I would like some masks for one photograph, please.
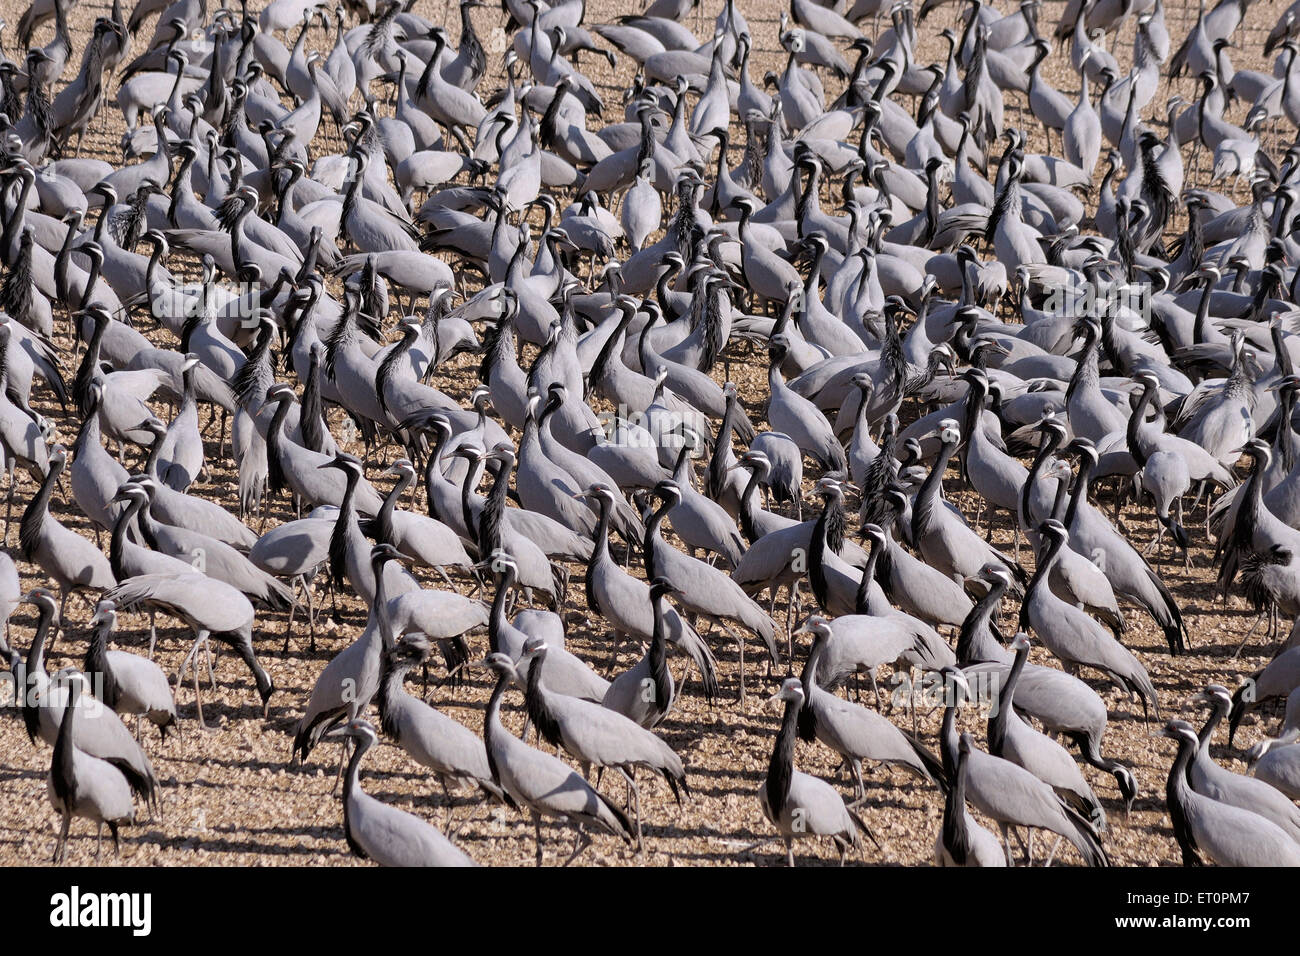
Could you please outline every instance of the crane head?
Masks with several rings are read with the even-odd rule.
[[[769,703],[792,703],[801,706],[806,697],[802,682],[796,677],[788,677],[783,681],[779,691],[769,699]]]

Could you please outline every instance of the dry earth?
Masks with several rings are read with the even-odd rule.
[[[216,661],[217,689],[204,688],[205,715],[223,726],[212,734],[195,730],[193,687],[179,691],[184,732],[161,743],[151,733],[145,741],[163,788],[161,815],[126,831],[120,861],[106,853],[101,862],[137,865],[351,864],[335,782],[337,746],[321,746],[303,767],[288,764],[292,728],[324,663],[360,633],[367,611],[350,598],[336,623],[322,613],[314,653],[302,622],[296,623],[284,654],[285,617],[260,613],[255,637],[258,651],[279,689],[264,720],[244,667],[227,652]],[[638,855],[611,838],[598,837],[581,862],[604,865],[772,864],[781,861],[780,843],[751,844],[774,835],[757,803],[779,718],[778,708],[765,702],[781,675],[752,677],[758,647],[749,647],[751,695],[743,706],[737,699],[737,656],[734,644],[714,641],[724,695],[714,708],[689,690],[661,730],[687,764],[693,798],[678,807],[662,783],[642,787],[646,849]],[[1189,655],[1172,659],[1151,620],[1128,609],[1128,643],[1148,668],[1160,694],[1162,716],[1202,717],[1188,698],[1211,681],[1234,687],[1272,653],[1257,633],[1238,659],[1232,655],[1255,617],[1237,601],[1216,601],[1202,508],[1187,518],[1196,546],[1192,571],[1178,562],[1157,566],[1183,609],[1191,638]],[[1164,783],[1173,749],[1130,701],[1096,683],[1112,714],[1104,749],[1134,767],[1142,793],[1127,818],[1111,776],[1083,768],[1112,820],[1104,843],[1116,865],[1176,865],[1180,859],[1164,803]],[[533,829],[526,817],[462,794],[449,800],[404,753],[385,743],[369,755],[362,777],[368,792],[445,828],[470,855],[486,865],[533,864]],[[45,795],[51,748],[29,743],[16,710],[0,711],[0,864],[44,863],[52,854],[57,823]],[[940,792],[903,774],[880,768],[870,772],[864,816],[882,844],[865,852],[868,863],[928,864],[943,812]],[[576,567],[567,610],[568,646],[609,676],[639,659],[641,648],[620,644],[582,609],[581,569]],[[471,673],[462,688],[439,685],[433,673],[427,699],[475,730],[480,730],[489,687],[481,673]],[[740,5],[756,38],[752,76],[784,65],[777,43],[779,0],[746,0]],[[1262,68],[1262,41],[1280,13],[1281,4],[1254,4],[1232,54],[1238,68]],[[227,443],[208,440],[209,473],[191,491],[236,508],[236,482]],[[616,72],[593,57],[582,62],[606,101],[606,121],[622,120],[621,92],[631,80],[631,62],[622,57]],[[75,598],[49,668],[81,662],[92,606]],[[756,423],[767,387],[761,358],[746,350],[734,355],[730,369]],[[82,153],[120,162],[121,114],[107,108],[86,138]],[[940,28],[955,23],[957,5],[943,5],[920,27],[922,63],[941,58]],[[825,747],[799,744],[797,766],[852,790]],[[162,620],[158,657],[173,674],[189,643],[188,631]],[[435,383],[462,401],[473,386],[476,362],[465,355]],[[478,31],[490,50],[504,48],[503,15],[494,5],[473,11]],[[116,636],[121,646],[143,652],[148,636],[146,617],[124,613]],[[1042,74],[1072,98],[1078,82],[1064,54],[1054,51]],[[1167,3],[1167,23],[1176,45],[1195,20],[1197,6],[1188,0]],[[77,49],[108,4],[81,0],[71,17]],[[70,444],[77,427],[42,387],[33,398],[39,410],[59,421],[59,439]],[[1017,94],[1008,94],[1007,123],[1025,125],[1033,148],[1044,149],[1042,135]],[[1143,547],[1155,531],[1150,512],[1129,508],[1122,520],[1133,541]],[[95,862],[95,840],[87,823],[76,823],[68,860]],[[573,834],[553,824],[544,829],[548,865],[567,856]],[[418,0],[414,10],[460,32],[454,3]],[[9,622],[9,639],[24,651],[32,634],[33,608],[24,604]],[[59,519],[89,537],[93,532],[62,490],[53,505]],[[602,23],[630,10],[621,3],[595,0],[587,4],[587,22]],[[801,862],[835,862],[831,846],[808,842],[797,846]],[[379,451],[368,474],[384,489],[383,467],[399,453],[392,445]],[[1054,26],[1064,3],[1050,0],[1039,14],[1042,33]],[[707,19],[692,14],[687,23],[702,37],[719,5],[706,1]],[[1255,718],[1244,727],[1237,744],[1247,747],[1267,729]],[[341,149],[332,129],[313,143],[313,156]],[[292,516],[283,497],[269,509],[264,529]],[[1215,756],[1236,771],[1245,770],[1238,751],[1216,746]],[[0,15],[15,24],[25,7],[18,0],[0,0]],[[58,339],[69,375],[79,358],[69,335]],[[19,561],[24,588],[44,583],[38,568]],[[922,734],[934,746],[939,714],[922,713]],[[1161,113],[1167,94],[1195,95],[1190,81],[1183,81],[1155,98]],[[1134,31],[1129,23],[1116,51],[1126,68]],[[510,696],[506,717],[517,729],[523,720],[517,693]],[[493,55],[486,91],[501,86],[500,55]],[[24,475],[18,480],[17,507],[30,498],[35,488]],[[973,517],[973,503],[950,478],[949,490]],[[981,737],[982,721],[968,711],[961,726]],[[1003,515],[995,539],[1009,547],[1011,530]],[[145,329],[158,343],[176,347],[168,333]],[[307,46],[329,49],[317,26]],[[606,776],[605,791],[620,798],[623,787]],[[17,554],[16,519],[5,544]],[[487,638],[476,634],[473,648],[481,657]],[[330,422],[339,436],[341,416],[336,410]],[[839,93],[837,82],[827,79],[828,95]],[[1051,663],[1040,646],[1032,659]],[[48,42],[48,24],[35,41]],[[1078,863],[1071,849],[1060,860]]]

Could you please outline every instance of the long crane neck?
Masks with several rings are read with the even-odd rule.
[[[63,805],[65,817],[70,816],[77,800],[77,789],[74,764],[73,724],[76,712],[77,700],[80,690],[80,681],[71,681],[68,690],[68,694],[55,744],[51,774],[51,786]]]
[[[501,779],[494,753],[498,739],[507,733],[500,720],[500,714],[503,698],[510,681],[510,674],[502,673],[498,678],[487,705],[484,720],[484,738],[489,766],[494,782],[500,785]]]
[[[990,630],[993,617],[1006,592],[1006,584],[999,579],[991,585],[989,591],[973,608],[961,625],[954,653],[960,666],[996,659],[987,652],[993,649],[992,635]]]
[[[381,542],[390,542],[392,537],[392,522],[397,503],[410,487],[415,479],[414,472],[403,470],[400,475],[399,479],[384,501],[376,522],[378,531],[377,540]]]
[[[1193,865],[1199,862],[1199,857],[1188,819],[1187,804],[1190,789],[1187,780],[1187,770],[1196,747],[1196,741],[1180,737],[1178,751],[1168,776],[1166,787],[1166,800],[1172,826],[1183,855],[1184,865]]]
[[[997,712],[988,722],[987,731],[989,752],[1001,757],[1011,717],[1015,690],[1028,657],[1028,647],[1017,650],[1009,672],[1003,683],[999,693]]]
[[[967,766],[967,759],[959,753],[957,761],[954,785],[945,798],[942,838],[944,846],[957,865],[965,865],[971,848],[965,805]]]
[[[786,701],[782,722],[770,761],[765,785],[768,803],[774,818],[779,819],[788,797],[794,771],[794,756],[798,714],[801,707],[797,701]]]
[[[1048,541],[1045,552],[1028,584],[1022,601],[1018,625],[1020,630],[1027,631],[1029,627],[1029,610],[1040,589],[1043,588],[1058,560],[1059,554],[1065,543],[1064,539],[1054,538]]]
[[[949,442],[943,442],[933,467],[923,482],[915,497],[912,512],[913,540],[919,540],[928,528],[936,507],[941,507],[939,500],[943,477],[956,446]]]
[[[506,623],[506,605],[509,594],[515,583],[515,573],[512,566],[507,564],[500,573],[497,589],[490,611],[488,632],[489,640],[489,649],[493,654],[501,650],[500,635]]]

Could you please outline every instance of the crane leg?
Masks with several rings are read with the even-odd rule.
[[[1009,839],[1009,828],[1007,824],[1003,823],[998,826],[1000,826],[1001,834],[1008,867],[1015,866]]]
[[[786,848],[786,856],[787,866],[791,868],[795,867],[795,860],[793,852],[793,841],[787,837],[784,841]]]
[[[1063,838],[1059,834],[1044,864],[1045,868],[1051,866],[1057,851]]]
[[[61,596],[58,621],[61,622],[65,619],[66,607],[68,601],[71,593],[72,588],[60,588]],[[54,643],[57,639],[58,632],[57,629],[51,638],[49,649],[53,648]]]
[[[439,774],[438,778],[446,803],[445,811],[444,830],[450,832],[450,825],[452,821],[453,809],[453,801],[446,782],[446,778]]]
[[[150,639],[148,655],[148,659],[152,660],[154,655],[156,643],[156,611],[151,608],[149,612],[150,622]]]
[[[334,786],[332,794],[337,793],[341,782],[350,751],[351,745],[351,737],[345,737],[343,743],[342,749]]]
[[[219,729],[206,724],[202,711],[198,669],[196,662],[193,668],[193,680],[196,697],[196,717],[199,727],[202,731],[213,732]]]
[[[1249,630],[1238,645],[1232,656],[1233,661],[1237,659],[1256,629],[1266,616],[1266,612],[1261,612],[1257,617]]]
[[[541,815],[534,810],[532,814],[534,824],[535,834],[536,866],[541,868],[543,861],[541,823]]]
[[[7,470],[8,478],[8,488],[6,498],[6,511],[5,536],[7,540],[9,528],[11,523],[13,498],[14,494],[14,465],[12,459],[8,464]]]
[[[857,758],[848,758],[847,762],[851,770],[854,781],[856,794],[855,799],[850,805],[851,808],[855,808],[861,805],[866,800],[865,787],[862,772],[861,761]]]
[[[71,820],[71,812],[65,809],[62,819],[60,833],[56,842],[56,846],[52,862],[60,863],[64,860],[66,853],[66,846]]]
[[[1179,525],[1186,527],[1184,517],[1183,500],[1180,494],[1176,500],[1176,507]],[[1193,564],[1190,549],[1190,540],[1187,545],[1183,550],[1184,556],[1185,570],[1190,570]],[[1207,515],[1209,509],[1207,504]],[[1208,517],[1207,519],[1207,529],[1208,527]]]
[[[209,636],[208,631],[204,630],[199,632],[197,637],[190,650],[183,660],[177,673],[176,684],[177,692],[182,683],[187,669],[193,665],[193,680],[196,697],[196,718],[201,731],[212,731],[218,729],[208,726],[205,722],[202,712],[197,659],[197,654],[200,648],[206,646]]]
[[[176,683],[178,688],[183,681],[187,669],[194,658],[199,641],[201,637],[195,639],[196,640],[182,662],[177,672]]]
[[[575,843],[575,848],[563,865],[564,867],[568,866],[591,845],[592,839],[581,826],[577,826],[577,839]]]
[[[302,579],[305,599],[307,603],[309,627],[310,645],[310,649],[313,654],[316,650],[315,621],[317,612],[314,600],[314,589],[311,583],[307,579],[303,574]]]
[[[210,687],[215,691],[217,686],[213,664],[213,655],[210,643],[205,640],[204,645],[204,651],[210,683]]]
[[[643,852],[642,826],[641,813],[639,799],[639,789],[634,778],[635,770],[628,771],[620,768],[628,786],[628,800],[633,809],[636,822],[636,842],[638,852]]]
[[[287,621],[285,635],[281,653],[282,656],[287,655],[295,612],[297,608],[296,591],[297,579],[295,582],[295,595],[291,603]]]
[[[745,645],[743,637],[738,634],[733,634],[738,647],[739,664],[740,684],[740,701],[743,705],[746,699],[745,680],[744,676],[745,672]]]
[[[337,595],[332,574],[328,578],[328,582],[332,605],[332,619],[337,623],[341,623],[341,613],[337,604]]]

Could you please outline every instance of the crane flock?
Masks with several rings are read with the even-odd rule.
[[[336,851],[394,866],[494,864],[494,842],[461,838],[467,815],[520,823],[536,862],[643,860],[648,840],[672,859],[680,821],[718,773],[707,761],[748,730],[709,859],[755,861],[760,845],[833,861],[925,858],[945,867],[1128,863],[1130,814],[1158,810],[1149,856],[1228,865],[1300,865],[1300,236],[1300,0],[1278,15],[1251,0],[1166,9],[1166,0],[1020,0],[659,0],[601,21],[583,0],[451,0],[221,1],[31,0],[0,56],[0,442],[8,481],[0,587],[13,745],[46,770],[55,862],[88,848],[86,822],[135,853],[165,825],[173,760],[205,761],[226,733],[273,742],[285,773],[321,772]],[[375,782],[379,760],[443,795],[403,806]]]

